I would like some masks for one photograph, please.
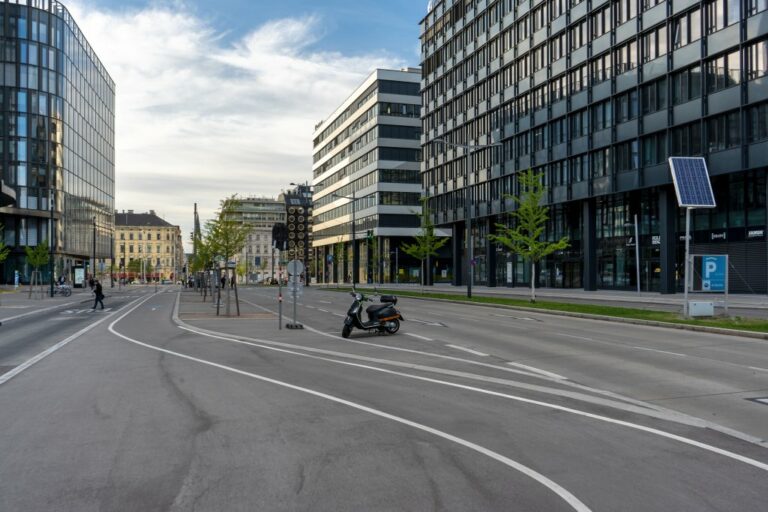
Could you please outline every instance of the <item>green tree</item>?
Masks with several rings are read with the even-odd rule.
[[[343,271],[344,265],[343,265],[346,261],[346,252],[344,249],[344,242],[337,242],[334,246],[334,261],[333,259],[334,268],[338,269],[337,271],[339,275],[337,275],[337,283],[344,281]]]
[[[145,275],[151,275],[153,271],[153,267],[151,261],[148,259],[144,260],[144,264],[142,268],[142,259],[132,259],[128,264],[126,268],[127,271],[136,275],[142,277],[142,269]]]
[[[28,263],[37,271],[38,271],[40,267],[47,264],[49,259],[49,249],[47,240],[44,240],[33,248],[31,247],[25,247],[25,251]]]
[[[431,269],[430,257],[438,257],[438,252],[449,240],[449,238],[436,236],[431,213],[427,205],[427,198],[421,198],[421,223],[419,233],[413,237],[415,242],[411,244],[402,244],[402,248],[405,253],[420,261],[422,270],[420,272],[422,291],[425,284],[425,276],[424,267],[428,273]]]
[[[557,241],[553,242],[542,239],[548,218],[549,208],[542,203],[547,191],[542,182],[543,175],[529,170],[518,175],[520,187],[520,197],[510,196],[515,202],[518,207],[510,213],[514,221],[514,228],[501,224],[497,224],[498,234],[489,236],[490,241],[502,244],[531,263],[531,302],[535,302],[536,265],[541,260],[554,252],[568,248],[570,244],[568,238],[564,237]]]
[[[3,263],[7,258],[10,253],[10,248],[5,245],[4,238],[4,226],[0,223],[0,263]]]
[[[232,259],[242,250],[246,243],[248,235],[252,227],[244,223],[237,217],[237,210],[241,203],[234,195],[221,202],[220,209],[214,219],[206,223],[206,234],[205,241],[213,255],[221,256],[228,261]]]
[[[237,276],[241,278],[245,276],[247,272],[246,263],[241,261],[237,263],[235,271]]]

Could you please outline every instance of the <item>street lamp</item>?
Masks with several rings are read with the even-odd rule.
[[[354,289],[356,282],[358,270],[358,261],[355,257],[356,248],[355,244],[356,230],[356,199],[354,187],[351,196],[347,196],[335,194],[331,196],[337,198],[342,198],[350,200],[352,204],[352,222],[350,228],[350,238],[352,246],[352,258],[353,262],[352,283],[353,289]]]
[[[470,178],[473,174],[473,166],[472,153],[478,149],[482,149],[501,146],[502,144],[498,143],[486,144],[465,144],[449,142],[443,139],[438,138],[431,141],[448,146],[462,148],[465,150],[467,158],[466,177],[465,189],[466,191],[466,198],[465,202],[467,211],[466,218],[466,233],[468,257],[469,266],[468,271],[467,294],[468,299],[472,297],[472,287],[474,275],[474,251],[472,233],[472,213],[473,209],[472,196],[472,188],[470,182]]]

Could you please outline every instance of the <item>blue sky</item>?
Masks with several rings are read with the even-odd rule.
[[[193,203],[198,203],[202,219],[212,217],[221,200],[232,195],[276,197],[289,183],[311,180],[313,130],[317,122],[325,119],[377,68],[395,69],[419,65],[418,23],[426,12],[427,0],[214,0],[65,0],[65,4],[116,83],[116,209],[154,210],[187,233],[191,231]]]
[[[339,51],[346,53],[384,51],[418,65],[418,24],[426,13],[427,0],[197,0],[186,0],[182,2],[166,0],[91,0],[91,4],[112,10],[119,10],[143,8],[152,5],[165,5],[182,4],[210,22],[224,37],[226,41],[232,41],[265,22],[279,18],[317,16],[322,20],[324,33],[315,46],[318,50]]]

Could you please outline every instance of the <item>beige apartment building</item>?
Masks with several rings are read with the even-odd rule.
[[[132,210],[115,211],[115,222],[114,253],[116,277],[128,281],[170,280],[174,281],[181,280],[185,257],[180,227],[171,224],[160,217],[152,209],[147,213],[136,213]]]

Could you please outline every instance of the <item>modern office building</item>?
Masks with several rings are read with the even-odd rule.
[[[640,242],[641,289],[672,293],[682,288],[684,213],[677,205],[667,161],[668,156],[703,156],[707,160],[718,208],[695,210],[692,252],[700,254],[730,254],[730,291],[761,293],[768,291],[768,239],[766,235],[766,167],[768,163],[768,3],[764,0],[439,0],[431,3],[427,16],[421,21],[423,122],[423,182],[437,224],[454,230],[453,249],[456,283],[466,282],[465,233],[467,182],[471,187],[474,203],[475,277],[479,284],[512,286],[530,283],[529,267],[518,257],[487,241],[497,223],[508,223],[513,201],[505,197],[518,191],[515,174],[530,168],[542,174],[549,191],[550,217],[547,238],[570,237],[572,247],[547,259],[536,278],[539,285],[591,289],[632,289],[636,286],[634,244]],[[473,151],[474,171],[468,178],[465,152],[435,141],[439,138],[455,143],[490,146]],[[639,218],[640,241],[633,238],[635,214]]]
[[[115,273],[117,278],[131,280],[167,280],[176,281],[181,279],[185,258],[180,227],[171,224],[160,217],[152,209],[147,213],[136,213],[132,210],[114,212],[115,235],[114,240]]]
[[[238,261],[245,264],[245,270],[248,282],[255,282],[274,276],[276,263],[271,244],[272,228],[275,223],[286,223],[286,209],[284,201],[279,198],[261,197],[251,196],[237,199],[239,203],[235,208],[235,219],[252,227],[245,246],[238,257]]]
[[[394,281],[396,256],[403,241],[411,241],[419,226],[421,183],[419,173],[421,124],[419,119],[421,100],[419,93],[421,75],[419,69],[409,68],[402,70],[376,70],[324,121],[317,125],[313,137],[314,158],[313,169],[313,245],[318,263],[323,269],[318,275],[318,282],[350,281],[354,273],[356,282],[366,282],[376,277],[376,281]],[[418,274],[418,264],[399,253],[400,270],[415,266]]]
[[[2,282],[9,282],[17,270],[24,279],[32,270],[26,263],[24,247],[37,245],[52,238],[55,246],[55,274],[74,278],[76,269],[87,271],[85,267],[94,256],[100,266],[110,255],[115,191],[114,138],[115,84],[67,9],[56,0],[0,1],[0,32],[3,42],[3,72],[0,78],[0,158],[3,188],[8,187],[15,195],[14,204],[0,208],[0,223],[5,226],[5,243],[13,248],[11,255],[0,267]]]

